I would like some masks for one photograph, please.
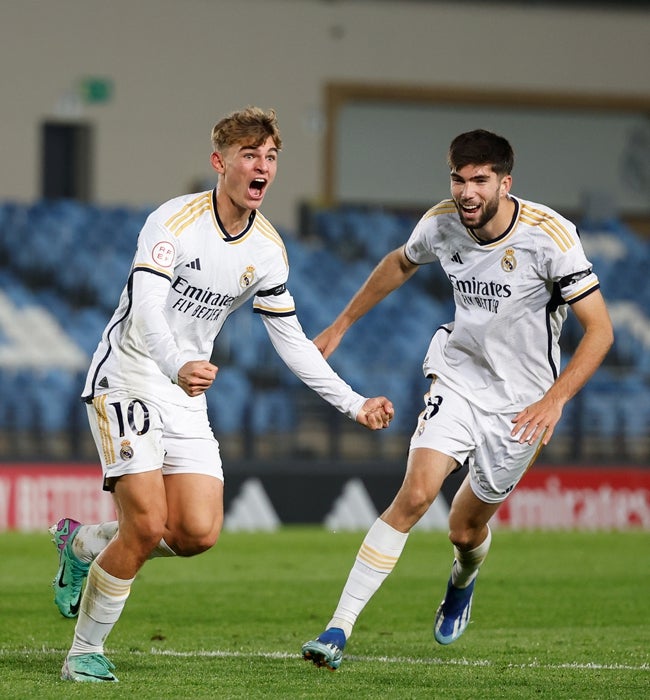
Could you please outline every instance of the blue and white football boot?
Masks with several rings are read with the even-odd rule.
[[[343,657],[343,652],[346,642],[345,634],[342,629],[334,627],[326,630],[315,640],[306,642],[302,647],[302,656],[304,660],[310,661],[317,667],[325,667],[333,671],[340,667]]]
[[[438,608],[435,616],[433,633],[436,641],[443,645],[451,644],[463,634],[470,620],[472,602],[475,579],[465,588],[461,589],[454,587],[450,578],[448,582],[445,596]]]

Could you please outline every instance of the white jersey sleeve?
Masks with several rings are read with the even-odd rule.
[[[267,302],[266,311],[260,312],[271,341],[277,353],[293,373],[326,401],[350,418],[355,420],[367,398],[354,391],[329,365],[313,342],[307,338],[294,312],[287,314],[285,310],[289,307],[287,298],[283,301],[278,299],[274,312],[270,311],[271,304]]]
[[[576,227],[570,222],[543,205],[521,200],[521,222],[537,232],[540,274],[557,285],[563,301],[570,305],[599,288],[599,281],[592,267],[584,252]]]
[[[436,226],[439,220],[436,215],[443,214],[452,214],[456,212],[455,207],[451,210],[446,206],[447,200],[426,212],[420,219],[414,228],[404,247],[404,252],[406,256],[412,263],[420,265],[426,264],[437,261],[439,259],[434,245],[432,245],[432,228]]]
[[[186,361],[198,359],[195,349],[183,352],[171,327],[167,305],[174,269],[179,265],[181,248],[178,241],[168,227],[162,226],[156,217],[150,215],[140,233],[133,265],[131,283],[131,310],[130,319],[135,331],[135,337],[140,338],[144,346],[142,350],[173,383],[177,382],[178,372]]]
[[[151,358],[165,375],[173,382],[177,382],[178,372],[184,362],[167,320],[165,311],[167,298],[169,293],[170,281],[163,276],[149,274],[135,270],[132,279],[132,323],[139,336],[143,341],[146,350]]]

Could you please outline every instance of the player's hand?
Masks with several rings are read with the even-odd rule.
[[[209,389],[216,377],[218,371],[218,367],[205,360],[199,360],[186,362],[180,369],[178,373],[177,383],[189,396],[194,397],[199,395]]]
[[[357,422],[371,430],[379,430],[388,427],[394,416],[394,410],[392,402],[385,397],[367,398],[356,418]]]
[[[344,334],[344,332],[335,329],[334,325],[330,325],[314,338],[313,342],[319,350],[326,360],[337,348]]]
[[[542,444],[547,445],[550,441],[555,427],[560,419],[564,403],[547,396],[525,408],[512,419],[514,426],[510,434],[514,437],[519,436],[519,443],[527,442],[532,445],[543,434]]]

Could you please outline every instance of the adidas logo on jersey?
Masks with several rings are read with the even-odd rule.
[[[186,263],[186,267],[197,270],[201,270],[200,258],[196,258],[196,259],[187,264]]]
[[[458,252],[456,252],[451,256],[451,260],[456,263],[461,264],[463,264],[463,262]]]

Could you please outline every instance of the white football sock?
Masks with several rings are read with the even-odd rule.
[[[154,549],[149,556],[148,559],[151,559],[163,557],[170,557],[177,556],[176,552],[165,542],[164,538],[161,538],[160,542]]]
[[[359,614],[395,566],[402,552],[409,534],[403,533],[396,530],[382,520],[378,518],[370,528],[360,548],[342,593],[337,607],[327,628],[336,627],[343,629],[347,639],[351,636],[353,627]]]
[[[120,616],[130,592],[130,588],[134,579],[126,580],[119,579],[107,573],[95,561],[90,566],[87,583],[82,597],[79,616],[75,629],[75,633],[72,645],[69,652],[69,656],[91,653],[103,653],[104,642]]]
[[[85,525],[81,526],[75,535],[71,545],[73,554],[82,562],[87,563],[92,562],[113,538],[117,531],[118,527],[118,521],[109,521],[104,523]]]
[[[73,540],[71,545],[73,553],[81,562],[88,563],[92,562],[101,552],[113,538],[117,532],[118,528],[118,521],[110,521],[102,523],[87,525],[82,525],[77,532]],[[178,556],[167,544],[163,538],[149,556],[149,559],[164,557]]]
[[[476,578],[480,567],[487,555],[490,547],[492,537],[491,532],[488,526],[488,533],[486,539],[474,549],[464,552],[455,547],[454,550],[455,559],[452,567],[452,571],[451,575],[452,583],[456,588],[465,588]]]

